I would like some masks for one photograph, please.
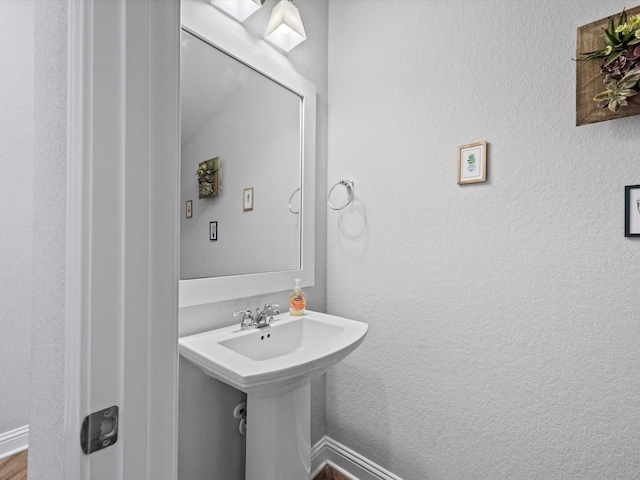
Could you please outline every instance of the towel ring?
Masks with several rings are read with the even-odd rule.
[[[354,181],[350,180],[341,180],[333,186],[329,192],[327,198],[327,202],[329,207],[334,210],[341,210],[348,206],[352,202],[354,198]],[[331,202],[331,195],[333,191],[338,185],[342,185],[342,186],[346,187],[349,194],[349,197],[347,201],[344,205],[338,207],[334,206]]]
[[[298,214],[301,212],[299,211],[294,211],[291,204],[293,198],[297,192],[301,190],[300,188],[299,188],[295,190],[290,197],[289,201],[288,206],[289,209],[292,214]]]

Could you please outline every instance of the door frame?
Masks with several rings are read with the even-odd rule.
[[[66,480],[141,479],[177,479],[178,319],[178,202],[180,138],[179,90],[180,0],[109,1],[91,0],[68,0],[67,159],[67,227],[64,472]],[[116,444],[87,456],[80,450],[79,433],[84,416],[112,405],[119,405],[119,430]]]

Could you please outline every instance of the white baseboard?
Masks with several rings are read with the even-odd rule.
[[[375,463],[329,437],[325,436],[313,446],[311,453],[311,463],[312,479],[319,473],[325,465],[329,465],[344,474],[356,480],[402,480],[401,478],[389,472]]]
[[[0,459],[13,455],[28,448],[28,438],[29,426],[27,425],[4,433],[0,433]]]

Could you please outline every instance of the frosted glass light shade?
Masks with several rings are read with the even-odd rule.
[[[214,0],[213,5],[233,17],[242,22],[252,14],[259,10],[264,2],[264,0]]]
[[[274,8],[270,17],[265,35],[266,40],[287,52],[294,48],[306,39],[306,35],[299,11],[289,0],[281,0]]]

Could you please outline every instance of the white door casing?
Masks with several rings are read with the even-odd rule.
[[[179,121],[179,64],[180,0],[69,0],[68,141],[68,168],[65,429],[64,467],[66,480],[146,479],[169,480],[177,478],[177,370]],[[87,456],[80,450],[79,433],[85,415],[114,405],[120,408],[118,441],[112,446]]]

